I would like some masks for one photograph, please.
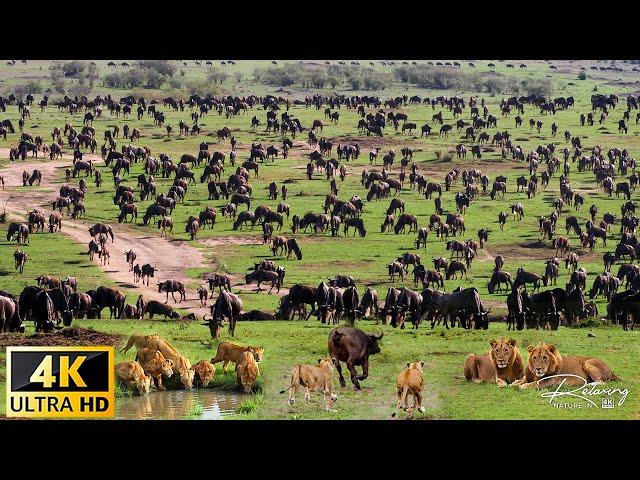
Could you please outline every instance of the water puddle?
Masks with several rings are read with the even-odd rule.
[[[161,419],[185,419],[218,420],[233,416],[238,406],[252,395],[213,389],[194,389],[188,390],[176,390],[154,391],[147,395],[122,398],[116,398],[115,411],[115,418],[124,420]]]

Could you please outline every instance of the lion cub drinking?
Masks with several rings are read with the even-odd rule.
[[[409,411],[408,398],[409,394],[413,396],[413,409],[417,408],[422,414],[425,410],[422,406],[422,393],[424,389],[424,384],[423,373],[424,361],[408,363],[406,368],[397,376],[397,396],[398,394],[397,408]]]
[[[569,386],[579,386],[583,384],[580,378],[589,383],[600,384],[610,380],[619,380],[606,363],[599,359],[587,356],[579,356],[561,355],[555,345],[542,342],[535,346],[531,345],[527,348],[529,355],[524,377],[513,383],[522,389],[536,386],[544,388],[558,385],[564,382]]]
[[[467,380],[478,383],[495,381],[499,387],[504,387],[523,377],[524,372],[523,361],[515,339],[503,337],[490,341],[491,349],[488,353],[481,355],[472,354],[467,357],[464,367],[464,375]]]

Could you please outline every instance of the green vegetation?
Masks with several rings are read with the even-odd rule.
[[[195,66],[192,62],[146,63],[114,68],[99,60],[96,67],[100,77],[90,94],[132,95],[160,99],[169,94],[186,98],[190,93],[274,94],[299,99],[314,93],[379,95],[383,100],[398,95],[427,97],[476,95],[486,100],[490,112],[498,116],[498,131],[509,131],[513,142],[527,153],[540,145],[555,144],[557,157],[565,146],[564,130],[581,138],[585,154],[594,146],[627,148],[634,159],[640,156],[637,138],[640,129],[631,119],[628,135],[619,135],[616,124],[625,108],[624,98],[603,124],[580,128],[578,115],[589,110],[591,92],[624,94],[636,92],[637,85],[628,65],[626,73],[594,72],[577,82],[579,68],[596,62],[556,62],[559,71],[551,71],[545,62],[527,62],[527,70],[514,71],[497,61],[494,74],[480,61],[474,70],[462,61],[462,69],[423,65],[351,65],[298,63],[240,62],[235,65]],[[425,360],[426,412],[416,418],[638,418],[638,332],[625,332],[598,319],[586,319],[575,328],[563,328],[556,332],[533,331],[513,332],[526,359],[526,345],[543,340],[555,343],[563,354],[592,354],[608,362],[623,381],[613,384],[632,391],[624,405],[615,409],[558,410],[538,393],[471,384],[460,378],[466,354],[487,352],[489,339],[510,333],[503,322],[492,322],[488,331],[446,330],[442,327],[396,330],[383,325],[382,353],[371,358],[370,376],[359,393],[337,387],[337,413],[324,413],[322,397],[315,393],[307,406],[300,393],[293,407],[278,392],[288,386],[290,369],[295,363],[312,363],[327,355],[326,342],[330,327],[313,320],[306,322],[240,322],[234,341],[265,346],[266,355],[256,397],[241,404],[242,418],[390,418],[395,406],[395,378],[407,361]],[[338,181],[340,199],[367,195],[359,180],[362,169],[369,169],[369,150],[381,147],[376,169],[381,170],[381,156],[393,148],[398,152],[391,176],[399,174],[400,149],[407,144],[414,149],[413,160],[429,180],[444,183],[444,177],[452,168],[478,168],[492,179],[500,173],[509,177],[505,199],[493,201],[481,194],[464,214],[467,231],[461,239],[476,239],[479,228],[490,229],[489,241],[473,263],[467,279],[445,281],[447,292],[458,286],[477,288],[496,321],[505,313],[506,293],[489,295],[486,288],[497,253],[505,256],[505,270],[514,275],[519,267],[542,274],[545,260],[556,255],[548,240],[540,241],[537,217],[551,213],[553,201],[558,197],[558,174],[531,201],[516,191],[515,178],[529,175],[526,163],[502,158],[499,146],[485,145],[480,160],[456,159],[455,144],[467,142],[454,130],[447,139],[438,136],[432,115],[442,110],[445,123],[456,124],[451,111],[420,104],[401,108],[419,130],[408,136],[387,127],[383,138],[368,137],[357,132],[358,113],[342,107],[337,126],[324,119],[323,111],[294,104],[288,112],[308,128],[318,118],[326,123],[320,136],[334,139],[334,155],[337,143],[360,143],[361,157],[346,164],[349,174],[344,182]],[[194,244],[205,252],[205,267],[185,272],[193,281],[186,294],[192,298],[204,274],[216,269],[232,273],[236,284],[244,283],[243,275],[254,262],[269,258],[286,267],[285,287],[299,282],[315,285],[337,274],[354,275],[361,293],[364,285],[375,286],[382,300],[389,285],[385,265],[406,251],[421,254],[423,264],[431,266],[431,259],[447,255],[444,243],[431,232],[425,249],[415,250],[415,234],[379,233],[390,199],[365,203],[363,218],[368,232],[365,238],[296,233],[304,255],[302,261],[273,256],[267,246],[261,245],[261,226],[234,231],[230,219],[223,219],[220,210],[226,200],[207,200],[206,183],[196,182],[173,214],[175,240],[188,240],[184,228],[187,218],[210,205],[219,210],[215,228],[201,230]],[[191,125],[190,113],[159,106],[174,129],[171,138],[146,115],[140,120],[111,117],[107,111],[93,122],[101,142],[103,131],[116,125],[140,129],[142,136],[137,145],[149,146],[154,157],[163,151],[177,161],[183,153],[196,154],[202,141],[227,154],[224,179],[236,170],[229,165],[229,142],[218,142],[214,131],[228,125],[239,144],[238,162],[243,162],[252,141],[281,147],[283,137],[264,132],[265,112],[259,107],[229,119],[211,112],[200,120],[201,135],[178,137],[177,126],[181,119]],[[111,282],[86,258],[86,246],[75,244],[62,235],[36,234],[26,248],[30,258],[22,277],[13,270],[14,243],[0,241],[0,288],[17,293],[41,273],[78,276],[81,291]],[[320,213],[329,185],[322,171],[309,181],[304,174],[310,148],[300,143],[291,150],[288,158],[260,165],[259,177],[249,179],[253,187],[252,210],[263,203],[274,209],[282,199],[268,200],[267,184],[288,182],[291,214]],[[159,333],[194,361],[213,357],[217,342],[210,339],[208,329],[196,322],[185,328],[170,322],[83,320],[79,325],[122,334],[124,339],[132,333]],[[16,91],[18,80],[26,76],[61,97],[57,90],[79,88],[79,76],[88,75],[89,61],[70,78],[59,74],[56,64],[31,62],[0,70],[0,94]],[[595,183],[592,172],[577,172],[577,164],[571,163],[571,188],[587,197],[580,212],[566,205],[558,222],[557,234],[565,237],[564,219],[575,214],[583,225],[592,203],[599,207],[598,220],[606,211],[618,215],[622,198],[608,197]],[[544,116],[534,107],[525,105],[524,126],[516,129],[513,116],[499,116],[501,96],[533,93],[576,98],[574,108]],[[110,169],[100,164],[106,183],[99,189],[90,181],[86,198],[87,220],[117,224]],[[613,249],[620,235],[617,222],[605,248],[599,240],[593,253],[581,247],[574,233],[568,236],[588,274],[587,289],[602,270],[602,253]],[[54,126],[63,126],[71,117],[50,106],[43,112],[34,106],[25,130],[48,140]],[[417,215],[420,228],[427,225],[434,205],[406,183],[399,195],[406,203],[406,212]],[[243,297],[245,309],[274,310],[280,297],[232,288]],[[497,216],[515,202],[523,202],[526,218],[517,222],[510,216],[503,233],[498,227]],[[151,201],[138,201],[139,221],[117,227],[158,235],[156,225],[142,226],[142,214]],[[236,389],[235,374],[218,372],[211,388]],[[445,213],[455,211],[454,194],[462,189],[461,181],[442,197]],[[143,167],[139,162],[123,180],[134,188]],[[166,192],[174,180],[156,177],[159,192]],[[419,127],[426,123],[435,128],[430,137],[420,138]],[[562,264],[557,286],[567,284],[570,272]],[[529,118],[545,122],[541,132],[528,128]],[[4,354],[0,354],[0,389],[4,388]],[[414,288],[410,269],[408,278],[393,285]],[[291,237],[291,220],[287,218],[280,234]],[[18,133],[9,135],[4,148],[18,144]],[[9,107],[4,118],[18,119],[16,106]],[[254,131],[249,128],[253,114],[263,123]],[[374,329],[372,320],[357,322],[365,331]],[[596,298],[601,315],[606,314],[606,300]],[[82,125],[82,114],[70,119],[77,129]],[[551,137],[552,122],[559,124],[558,136]],[[38,164],[29,158],[24,167],[31,170]],[[0,239],[5,240],[6,225],[0,227]],[[118,353],[117,362],[134,357]],[[306,130],[294,141],[307,141]],[[468,107],[460,118],[469,122]],[[111,74],[116,81],[110,85],[106,79]],[[9,162],[3,149],[1,163]],[[132,77],[136,83],[118,83]],[[195,167],[197,180],[203,167]],[[226,329],[222,340],[230,340]]]

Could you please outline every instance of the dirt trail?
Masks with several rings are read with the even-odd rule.
[[[156,283],[152,281],[149,286],[133,282],[133,276],[126,261],[124,252],[132,248],[137,253],[137,260],[140,264],[149,263],[157,267],[156,280],[174,279],[187,284],[194,281],[183,274],[185,269],[205,267],[201,250],[183,241],[175,241],[168,239],[134,232],[115,223],[111,223],[115,238],[115,243],[108,243],[110,254],[110,264],[100,267],[98,256],[93,261],[120,287],[159,301],[165,301],[166,295],[158,292]],[[27,192],[17,193],[17,188],[22,188],[22,170],[30,171],[37,165],[33,163],[13,162],[0,172],[4,176],[7,213],[24,220],[27,211],[36,207],[45,207],[45,211],[50,211],[49,202],[57,196],[60,183],[55,180],[57,170],[66,168],[72,163],[70,158],[58,160],[38,162],[37,167],[42,173],[42,186],[30,188]],[[92,224],[79,220],[72,220],[65,214],[61,232],[85,246],[91,240],[87,228]],[[196,313],[201,316],[209,311],[201,306],[193,290],[187,289],[187,301],[176,304],[170,299],[170,304]],[[84,155],[87,159],[91,158],[95,162],[102,161],[98,155]],[[0,149],[0,155],[8,157],[8,149]]]

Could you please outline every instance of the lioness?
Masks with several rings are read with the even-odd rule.
[[[223,342],[218,345],[216,356],[210,360],[212,364],[223,362],[223,373],[225,373],[227,365],[231,362],[235,363],[237,365],[245,352],[251,352],[256,362],[261,362],[264,354],[264,347],[242,346],[229,342]]]
[[[467,357],[464,367],[464,375],[467,380],[477,383],[495,381],[499,387],[504,387],[523,377],[524,364],[515,339],[502,337],[496,340],[490,340],[491,349],[488,353],[481,355],[472,354]]]
[[[619,380],[606,363],[594,357],[561,355],[555,345],[542,342],[535,346],[531,345],[527,347],[529,355],[528,361],[523,378],[513,383],[522,389],[536,386],[544,388],[557,385],[563,382],[569,386],[579,386],[588,383],[600,384],[610,380]],[[556,375],[560,375],[553,378],[548,378]]]
[[[331,411],[333,403],[337,400],[338,396],[332,393],[332,374],[335,367],[332,359],[327,359],[318,359],[318,365],[305,365],[297,364],[292,368],[291,381],[291,386],[287,389],[280,392],[281,394],[289,390],[290,392],[288,402],[291,406],[295,401],[295,397],[299,385],[304,388],[304,397],[306,402],[310,401],[310,391],[322,392],[324,396],[326,411]]]
[[[167,360],[160,351],[147,348],[141,348],[136,355],[136,361],[140,363],[146,374],[150,374],[155,381],[156,386],[160,390],[166,390],[162,383],[162,374],[169,378],[173,375],[173,360]]]
[[[116,379],[124,384],[126,387],[131,389],[136,388],[141,396],[149,393],[152,379],[151,375],[146,375],[142,367],[138,362],[132,361],[118,363],[115,367]]]
[[[193,366],[195,373],[195,386],[207,387],[210,382],[214,378],[216,370],[216,366],[205,360],[201,360]]]
[[[189,360],[167,341],[161,338],[157,334],[152,335],[142,336],[134,334],[130,336],[126,346],[120,352],[127,352],[132,346],[136,346],[137,350],[147,348],[161,352],[167,360],[173,360],[173,371],[179,373],[182,384],[185,388],[191,388],[192,386],[195,373],[192,368]]]
[[[260,375],[259,368],[252,353],[249,351],[245,351],[236,366],[237,383],[243,386],[245,393],[250,393],[258,375]]]
[[[422,393],[424,389],[424,384],[423,373],[424,361],[407,363],[407,367],[398,375],[396,384],[398,397],[397,408],[407,410],[409,409],[408,400],[408,396],[410,393],[413,397],[413,409],[417,408],[420,413],[425,411],[421,404],[422,400]]]

